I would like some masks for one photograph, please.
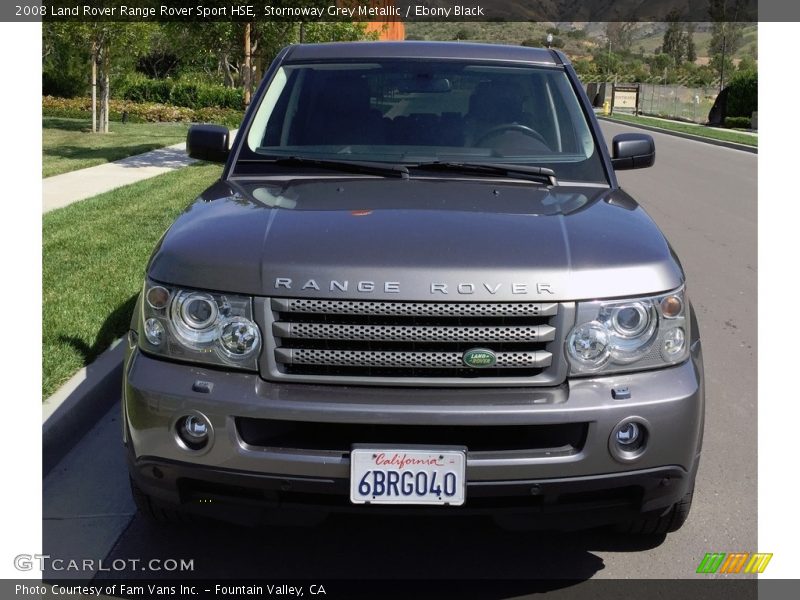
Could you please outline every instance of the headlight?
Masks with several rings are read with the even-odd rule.
[[[601,372],[606,373],[654,368],[679,363],[686,359],[689,353],[690,323],[684,289],[657,296],[627,300],[584,302],[578,303],[576,324],[567,336],[566,348],[572,375],[582,375]]]
[[[261,332],[252,317],[252,299],[248,297],[180,289],[145,281],[141,310],[141,320],[143,335],[139,335],[139,344],[142,349],[154,354],[183,360],[231,366],[251,370],[257,370],[257,360],[261,345]]]

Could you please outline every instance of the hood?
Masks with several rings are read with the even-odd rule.
[[[186,209],[164,235],[151,260],[148,271],[153,280],[175,285],[249,295],[420,301],[560,301],[642,295],[670,290],[682,285],[684,275],[665,238],[644,210],[624,192],[607,188],[562,186],[550,189],[538,184],[480,179],[449,179],[321,178],[219,181]]]

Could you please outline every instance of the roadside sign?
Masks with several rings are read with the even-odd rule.
[[[612,90],[611,114],[616,110],[623,112],[631,112],[635,114],[638,112],[639,96],[640,88],[638,84],[620,84],[622,85],[614,84]]]

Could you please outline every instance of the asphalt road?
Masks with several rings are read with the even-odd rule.
[[[655,133],[657,160],[654,169],[619,173],[621,185],[640,201],[670,239],[687,272],[689,292],[697,311],[703,337],[708,404],[703,455],[691,517],[683,530],[665,537],[632,539],[601,531],[565,534],[507,532],[483,520],[369,518],[335,517],[314,528],[278,527],[259,531],[215,524],[180,531],[158,528],[135,515],[127,489],[116,411],[110,412],[45,480],[45,521],[44,552],[52,555],[114,559],[194,558],[195,576],[245,578],[253,576],[283,578],[336,577],[429,577],[434,569],[436,577],[529,578],[682,578],[695,576],[696,566],[707,551],[757,551],[756,248],[756,155]],[[603,123],[608,138],[631,127]]]

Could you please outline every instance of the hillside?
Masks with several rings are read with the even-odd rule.
[[[567,22],[549,23],[511,22],[409,22],[406,25],[406,39],[441,40],[460,40],[519,45],[525,43],[541,44],[549,27],[557,26],[561,32],[558,37],[564,42],[563,49],[567,55],[573,58],[587,56],[600,47],[606,47],[605,23],[597,22]],[[643,51],[644,55],[652,55],[661,46],[666,23],[645,22],[636,25],[631,50],[635,52]],[[693,35],[700,63],[707,62],[708,44],[711,38],[711,23],[697,23],[697,31]],[[743,47],[733,56],[738,59],[757,51],[757,25],[750,25],[745,28]],[[571,29],[585,32],[585,38],[577,39],[567,34]]]

